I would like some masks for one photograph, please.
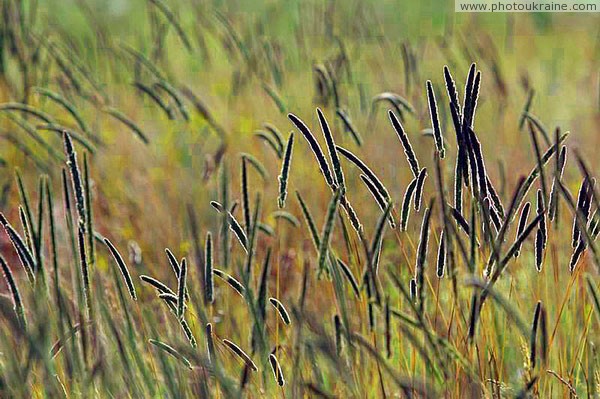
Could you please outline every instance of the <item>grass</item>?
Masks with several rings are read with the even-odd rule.
[[[3,2],[0,35],[0,177],[0,261],[4,278],[0,291],[0,397],[541,397],[595,397],[600,391],[600,322],[598,237],[600,230],[597,147],[600,118],[599,50],[593,34],[597,20],[583,14],[454,14],[451,3],[411,2],[401,6],[392,2],[184,2],[156,0],[58,2],[57,0]]]

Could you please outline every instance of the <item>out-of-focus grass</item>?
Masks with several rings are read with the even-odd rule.
[[[294,376],[339,396],[379,397],[399,391],[366,353],[346,347],[339,363],[330,363],[313,337],[322,327],[333,338],[332,316],[342,311],[331,280],[314,278],[317,259],[293,191],[302,193],[320,231],[331,195],[304,140],[297,132],[286,208],[302,222],[298,229],[268,215],[277,209],[277,179],[282,162],[253,134],[265,121],[275,124],[286,138],[293,127],[285,115],[291,111],[303,119],[321,140],[314,106],[322,106],[338,143],[359,155],[385,183],[397,207],[412,176],[382,104],[372,111],[371,97],[386,91],[398,93],[415,106],[415,115],[406,115],[405,127],[421,164],[429,169],[424,202],[436,195],[432,139],[419,133],[430,125],[424,81],[433,80],[449,154],[442,166],[450,199],[456,147],[441,68],[450,65],[462,99],[468,66],[476,61],[483,77],[475,127],[481,140],[488,172],[507,206],[518,177],[536,165],[528,133],[517,128],[530,89],[536,90],[531,110],[552,134],[556,125],[569,132],[568,147],[579,150],[596,176],[600,166],[595,151],[600,111],[598,27],[594,14],[454,14],[453,3],[421,2],[304,1],[252,2],[158,2],[172,9],[194,49],[188,53],[173,27],[152,1],[69,2],[45,0],[30,14],[35,2],[5,3],[3,15],[6,19],[0,81],[0,102],[27,101],[69,127],[77,126],[65,110],[37,96],[30,88],[40,85],[61,93],[78,108],[94,133],[105,143],[90,157],[95,231],[110,238],[125,255],[128,244],[134,242],[141,248],[142,262],[128,262],[141,295],[138,303],[128,304],[134,328],[131,337],[111,272],[113,266],[105,248],[99,248],[93,275],[96,344],[87,370],[77,370],[67,359],[80,357],[79,341],[46,364],[32,355],[33,348],[45,348],[60,337],[55,309],[46,315],[52,327],[44,330],[43,306],[36,305],[17,263],[11,264],[24,294],[29,320],[31,336],[21,337],[3,323],[2,347],[3,393],[43,396],[44,379],[57,375],[67,396],[185,396],[197,391],[206,370],[196,366],[190,373],[172,358],[161,358],[147,340],[154,337],[183,349],[186,339],[172,314],[157,309],[160,300],[137,279],[141,273],[162,279],[176,292],[177,283],[163,253],[165,246],[191,261],[189,283],[191,324],[200,348],[190,360],[199,366],[206,353],[202,314],[206,312],[219,337],[228,338],[249,351],[253,319],[243,299],[217,278],[215,307],[201,305],[201,265],[196,263],[188,209],[194,208],[201,240],[209,230],[218,238],[221,219],[208,202],[219,199],[218,171],[225,163],[230,171],[230,199],[240,199],[239,180],[240,151],[252,154],[265,165],[271,178],[264,182],[250,167],[250,197],[254,207],[254,192],[262,192],[262,220],[276,230],[276,239],[259,235],[253,279],[255,283],[268,245],[274,250],[269,295],[280,298],[290,312],[300,292],[304,262],[313,267],[306,309],[318,312],[317,327],[303,329],[304,337],[277,322],[272,308],[268,310],[269,345],[283,345],[277,355],[289,385],[277,392],[266,357],[256,361],[260,371],[246,388],[250,397],[297,394]],[[427,267],[428,327],[451,344],[473,371],[456,359],[446,359],[449,374],[445,380],[428,368],[407,338],[411,332],[422,345],[423,332],[394,323],[391,365],[398,374],[431,379],[436,390],[455,398],[479,392],[490,397],[516,394],[534,375],[541,377],[532,391],[542,397],[567,395],[568,388],[543,368],[529,370],[526,364],[528,337],[522,337],[501,308],[489,301],[483,309],[474,345],[467,342],[471,289],[463,284],[468,275],[466,265],[458,263],[459,297],[453,297],[451,279],[436,280],[434,270],[440,227],[437,217],[433,226]],[[571,213],[562,202],[560,227],[549,226],[549,242],[542,273],[535,272],[532,239],[496,287],[529,323],[538,299],[547,308],[550,339],[548,368],[556,371],[582,395],[591,391],[595,378],[588,373],[598,361],[590,347],[598,338],[598,322],[594,319],[582,276],[585,270],[598,277],[590,255],[584,255],[575,274],[569,275]],[[186,101],[192,119],[171,121],[157,105],[131,85],[135,79],[151,85],[156,78],[123,49],[126,45],[142,53],[154,63],[173,87],[188,86],[207,106],[215,122],[211,124]],[[383,270],[394,269],[408,288],[423,212],[412,211],[408,233],[386,232],[381,261],[384,289],[394,307],[409,314],[409,306]],[[1,132],[15,135],[46,163],[54,187],[61,274],[66,296],[77,302],[77,254],[71,253],[60,194],[60,163],[51,160],[13,123],[2,115]],[[343,53],[347,59],[338,73],[340,105],[345,108],[365,141],[360,149],[343,130],[332,101],[317,103],[314,66],[332,61]],[[20,166],[32,198],[37,198],[36,177],[40,171],[20,150],[4,140],[0,156],[6,161],[0,184],[11,186],[1,211],[17,226],[19,199],[12,168]],[[342,159],[350,198],[370,239],[380,212],[352,165]],[[84,88],[102,101],[87,101],[73,89],[73,83],[43,46],[36,64],[35,49],[45,39],[62,46],[67,67],[81,62],[97,89],[76,73]],[[361,333],[383,353],[383,313],[377,313],[378,329],[368,331],[366,294],[358,300],[345,290],[353,332]],[[338,222],[331,245],[359,278],[364,264],[363,250],[347,222],[353,250],[348,251]],[[212,393],[227,396],[223,374],[237,381],[243,366],[219,345],[220,368],[207,382]],[[146,146],[124,125],[102,111],[109,104],[131,118],[150,138]],[[575,196],[581,180],[572,151],[563,179]],[[233,239],[229,272],[235,274],[245,255]],[[122,356],[106,314],[114,319],[128,348]],[[18,53],[27,54],[29,79],[26,96]],[[223,242],[215,239],[215,268],[222,268]],[[287,112],[282,114],[263,84],[275,90]],[[29,21],[23,26],[13,14],[22,3]],[[299,367],[295,367],[296,343],[306,344]],[[478,276],[488,256],[487,247],[478,254]],[[10,33],[19,32],[17,52],[10,51]],[[56,150],[61,151],[61,139],[42,133]],[[414,72],[407,73],[405,52],[411,54]],[[314,351],[321,371],[311,366],[310,351]],[[343,366],[350,367],[349,381],[341,379]],[[243,221],[239,205],[235,217]],[[77,319],[76,306],[68,311]],[[536,201],[533,189],[527,200]],[[7,353],[18,342],[18,351]],[[225,147],[224,157],[215,156]]]

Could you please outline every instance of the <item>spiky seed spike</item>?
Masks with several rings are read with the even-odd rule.
[[[226,215],[230,230],[233,232],[245,251],[247,251],[248,239],[244,230],[241,226],[237,220],[230,211],[225,212],[223,205],[216,201],[211,201],[210,203],[217,211]]]
[[[266,301],[268,290],[268,280],[270,268],[271,251],[271,247],[269,247],[264,260],[260,278],[260,282],[258,290],[257,301],[259,314],[264,321],[266,312]]]
[[[391,342],[392,344],[391,335],[392,337],[391,330],[391,315],[389,302],[389,298],[387,298],[384,304],[384,310],[385,332],[385,341],[386,355],[388,359],[392,357],[392,348]]]
[[[272,124],[267,122],[268,123],[263,123],[263,127],[269,132],[277,144],[278,147],[280,152],[283,153],[284,147],[284,143],[283,138],[281,134],[277,128]]]
[[[536,268],[538,272],[541,272],[543,259],[544,241],[542,230],[538,228],[537,233],[536,231],[535,246],[535,256]]]
[[[463,127],[460,119],[461,117],[459,108],[452,103],[449,104],[452,119],[455,129],[457,145],[458,145],[458,150],[455,167],[455,207],[462,212],[462,184],[463,182],[467,188],[469,186],[470,176],[469,172],[470,162],[467,139],[463,133]]]
[[[468,108],[471,101],[472,92],[473,88],[473,82],[475,77],[476,69],[476,64],[472,63],[469,70],[465,87],[464,99],[463,104],[463,123],[464,125],[467,119],[466,114],[468,112]]]
[[[245,231],[248,236],[250,234],[251,226],[251,221],[250,202],[249,198],[248,175],[247,170],[246,159],[242,157],[241,168],[241,188],[242,206],[244,222]]]
[[[351,120],[348,114],[343,110],[338,108],[335,113],[339,116],[343,123],[347,132],[350,132],[356,144],[361,147],[363,143],[362,137],[356,129]]]
[[[31,284],[33,284],[35,280],[35,263],[32,255],[23,240],[17,232],[7,220],[4,215],[0,211],[0,224],[2,224],[14,247]]]
[[[579,211],[581,210],[584,199],[586,188],[586,184],[587,180],[584,176],[578,192],[577,202],[577,206],[576,210]],[[572,247],[575,248],[580,238],[580,234],[579,227],[577,222],[577,218],[578,217],[574,216],[572,231]]]
[[[154,278],[146,275],[141,275],[140,278],[142,281],[152,286],[160,293],[167,293],[172,295],[176,297],[176,295],[174,291],[173,291],[167,286],[165,284]]]
[[[187,262],[185,258],[183,258],[180,267],[180,272],[178,280],[178,302],[177,315],[181,321],[184,317],[185,294],[187,275]]]
[[[451,213],[460,228],[464,229],[465,233],[470,236],[470,227],[468,223],[461,213],[456,209],[452,207],[450,207]]]
[[[476,164],[478,182],[477,185],[479,192],[480,197],[483,199],[488,196],[487,187],[488,187],[487,180],[487,174],[480,141],[472,128],[468,128],[467,133],[469,136],[469,140],[471,148]]]
[[[388,191],[380,180],[370,168],[354,154],[350,151],[340,146],[336,146],[337,151],[354,164],[366,175],[377,188],[379,192],[383,198],[389,201],[390,197]]]
[[[30,222],[28,219],[22,206],[19,206],[19,215],[24,234],[26,247],[31,251],[34,251],[33,245],[32,230],[34,229],[30,226]]]
[[[89,268],[88,268],[86,252],[85,241],[85,229],[83,224],[80,224],[78,228],[78,240],[79,262],[81,270],[81,274],[83,282],[83,296],[85,301],[86,307],[88,313],[88,317],[90,317],[92,313],[92,302],[90,286]]]
[[[282,303],[278,300],[276,298],[270,297],[269,301],[277,311],[279,314],[283,322],[287,325],[291,324],[291,320],[289,314]]]
[[[417,177],[417,182],[415,191],[414,204],[414,208],[416,212],[420,211],[422,200],[424,184],[425,180],[427,176],[427,168],[422,168]]]
[[[409,218],[410,214],[410,205],[413,194],[417,184],[417,178],[415,177],[407,187],[403,198],[402,205],[401,220],[400,224],[401,228],[401,231],[406,231]]]
[[[412,278],[409,283],[410,292],[410,296],[414,303],[415,302],[417,301],[417,283],[415,278]]]
[[[469,120],[468,127],[473,128],[475,113],[477,106],[478,97],[480,88],[481,78],[481,72],[478,70],[474,81],[472,94],[470,98],[469,113]]]
[[[320,246],[320,238],[318,233],[317,228],[305,202],[302,197],[298,191],[296,191],[296,196],[300,205],[306,222],[309,228],[314,246],[318,250]]]
[[[475,336],[480,304],[479,297],[476,293],[473,293],[471,304],[471,308],[469,326],[468,334],[470,342],[473,342]]]
[[[293,131],[289,136],[286,147],[285,154],[282,165],[281,173],[278,177],[279,185],[279,191],[278,206],[280,209],[285,207],[285,201],[287,197],[287,188],[290,168],[291,164],[293,148],[294,140],[294,136]]]
[[[23,328],[27,326],[24,310],[20,294],[12,273],[11,269],[7,264],[4,258],[0,255],[0,264],[2,268],[3,275],[7,285],[10,291],[13,303],[13,308]]]
[[[270,354],[269,356],[269,360],[272,371],[275,379],[277,383],[282,388],[285,384],[285,380],[279,363],[277,359],[274,354]]]
[[[567,155],[566,150],[566,146],[563,146],[560,150],[559,155],[557,158],[557,170],[553,180],[550,193],[549,206],[549,218],[552,222],[556,218],[558,210],[558,202],[559,198],[558,196],[557,181],[561,181],[563,174]],[[557,141],[558,144],[558,138]]]
[[[541,301],[538,301],[534,313],[530,338],[530,360],[531,368],[534,369],[536,365],[536,352],[537,332],[540,319],[541,309],[542,311],[542,305]]]
[[[418,161],[413,150],[409,140],[400,121],[396,116],[392,110],[388,111],[389,118],[395,131],[401,142],[408,162],[410,166],[413,173],[414,177],[418,176],[420,170]]]
[[[256,365],[249,355],[245,352],[237,345],[231,341],[227,339],[223,339],[223,343],[231,349],[239,358],[243,360],[245,364],[253,370],[258,372],[258,369]]]
[[[206,302],[212,304],[214,301],[214,291],[213,268],[213,251],[212,236],[211,232],[207,232],[205,244],[205,265],[204,269],[205,293]]]
[[[329,156],[334,173],[334,180],[336,184],[341,190],[341,195],[344,196],[345,194],[345,181],[343,172],[339,158],[336,149],[335,140],[323,113],[318,107],[317,110],[318,118],[325,138],[329,155]]]
[[[442,229],[438,251],[437,260],[437,266],[436,270],[438,279],[444,277],[447,254],[446,247],[446,237]]]
[[[329,244],[330,244],[331,234],[333,230],[335,220],[335,216],[340,200],[341,193],[337,189],[334,194],[329,203],[328,209],[324,225],[323,225],[319,248],[318,269],[320,274],[325,268]]]
[[[457,92],[455,83],[453,78],[447,65],[445,65],[443,69],[444,77],[449,100],[456,108],[458,110],[460,110],[460,106]]]
[[[577,246],[574,250],[571,256],[569,264],[569,269],[570,273],[573,273],[582,255],[586,248],[585,241],[580,239]]]
[[[230,275],[226,273],[225,272],[215,268],[214,270],[213,268],[213,273],[220,278],[230,285],[239,295],[243,297],[244,289],[243,285],[236,279]]]
[[[335,314],[333,320],[334,318],[335,340],[336,349],[336,353],[338,356],[341,354],[342,348],[342,325],[340,316],[337,314]]]
[[[531,206],[530,202],[527,202],[523,207],[519,218],[517,230],[516,235],[517,238],[522,234],[525,228],[529,214]],[[515,253],[515,257],[519,257],[520,246],[518,246],[516,251]]]
[[[211,323],[207,323],[205,327],[205,331],[207,343],[207,352],[209,361],[214,367],[216,360],[215,354],[216,355],[214,344],[213,335],[213,328]]]
[[[370,248],[367,255],[369,262],[369,269],[376,274],[377,272],[379,257],[384,236],[385,228],[385,222],[389,217],[392,208],[392,204],[388,204],[382,214],[378,219],[371,244]]]
[[[77,156],[75,151],[69,134],[64,130],[63,136],[64,146],[67,157],[67,163],[71,176],[73,188],[76,200],[76,206],[80,224],[85,224],[86,217],[85,206],[85,198],[82,180],[80,170],[77,161]]]
[[[386,201],[381,195],[378,191],[376,187],[370,179],[361,173],[360,177],[363,182],[367,187],[369,191],[372,195],[379,207],[382,212],[386,209],[387,205]],[[392,217],[390,217],[389,220],[390,227],[394,230],[396,226]]]
[[[175,274],[175,277],[178,278],[180,271],[179,263],[177,259],[173,253],[169,248],[165,248],[165,252],[168,259],[168,261]]]
[[[326,160],[322,150],[317,141],[306,125],[295,115],[289,112],[288,117],[292,122],[298,129],[304,137],[308,143],[316,158],[319,165],[321,171],[328,185],[332,188],[335,184],[329,166]]]
[[[159,292],[158,297],[168,303],[169,307],[172,308],[176,309],[177,305],[177,296],[169,293],[160,293]]]
[[[427,255],[428,247],[431,211],[434,205],[433,199],[428,208],[425,209],[421,230],[420,238],[417,251],[415,274],[415,278],[417,283],[417,287],[420,309],[423,309],[424,293],[424,268]]]
[[[437,104],[434,93],[432,84],[429,79],[426,84],[428,98],[428,102],[432,124],[434,139],[437,150],[441,159],[445,158],[445,152],[443,138],[442,134],[438,115]]]
[[[492,202],[494,207],[499,214],[500,218],[504,219],[505,215],[505,212],[503,204],[490,179],[489,176],[486,176],[487,186],[487,190],[489,197],[490,198]]]
[[[359,298],[360,296],[360,289],[357,281],[355,277],[349,267],[349,266],[344,263],[341,259],[337,258],[337,263],[343,272],[344,276],[348,279],[356,297]]]
[[[118,266],[123,277],[131,297],[133,300],[137,300],[136,292],[134,284],[128,269],[126,265],[124,260],[120,254],[117,249],[108,238],[104,238],[104,243],[105,243]]]
[[[542,244],[543,248],[546,248],[547,238],[546,212],[546,210],[544,207],[544,200],[542,190],[538,189],[537,194],[536,213],[542,215],[540,223],[539,228],[541,232]]]

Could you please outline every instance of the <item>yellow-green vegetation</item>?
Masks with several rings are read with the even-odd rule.
[[[454,14],[452,1],[274,1],[76,0],[0,0],[0,263],[4,276],[0,298],[0,397],[134,398],[485,397],[596,397],[600,392],[600,245],[598,130],[600,126],[600,52],[597,14]]]

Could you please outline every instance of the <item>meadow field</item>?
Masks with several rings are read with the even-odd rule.
[[[0,0],[0,267],[0,398],[600,398],[600,186],[596,182],[600,169],[600,18],[598,13],[455,13],[453,1],[329,0]]]

